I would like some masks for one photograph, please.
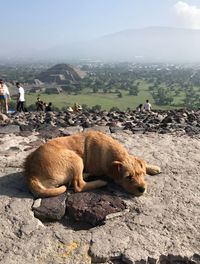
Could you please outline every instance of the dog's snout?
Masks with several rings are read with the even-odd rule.
[[[144,193],[145,191],[145,187],[140,186],[139,188],[138,186],[138,190],[140,193]]]

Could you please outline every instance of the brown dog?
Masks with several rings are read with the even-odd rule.
[[[83,171],[92,175],[111,178],[116,183],[120,185],[126,190],[131,193],[138,196],[143,194],[146,190],[146,184],[144,180],[145,174],[156,174],[160,172],[160,168],[156,166],[148,165],[142,160],[129,155],[127,151],[122,145],[112,138],[102,133],[94,131],[90,132],[82,133],[66,137],[59,137],[48,142],[41,146],[28,156],[25,162],[25,174],[30,189],[36,197],[45,197],[56,196],[65,192],[67,189],[66,185],[72,184],[76,192],[79,192],[93,189],[105,186],[108,182],[101,180],[97,180],[89,182],[84,181],[83,176]]]

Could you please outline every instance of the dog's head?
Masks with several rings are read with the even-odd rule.
[[[132,156],[129,156],[131,157],[123,161],[114,161],[113,164],[114,168],[115,166],[115,171],[118,176],[116,182],[122,186],[126,191],[137,196],[143,195],[146,191],[147,186],[144,180],[144,176],[146,175],[146,164],[144,161]]]

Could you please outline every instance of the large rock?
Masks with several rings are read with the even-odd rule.
[[[85,192],[81,193],[71,194],[67,200],[67,213],[69,217],[77,221],[84,222],[91,224],[93,226],[99,225],[103,224],[106,219],[106,217],[110,214],[116,213],[122,211],[126,209],[126,206],[122,199],[120,198],[104,192],[98,191],[95,191],[91,192]]]
[[[38,218],[43,221],[50,220],[60,220],[65,215],[66,205],[66,199],[67,195],[65,194],[63,194],[56,197],[47,198],[39,199],[36,200],[33,206],[33,209],[34,215]]]

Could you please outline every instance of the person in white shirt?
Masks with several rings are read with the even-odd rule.
[[[151,103],[150,105],[149,100],[145,100],[147,101],[145,102],[143,107],[145,111],[151,111]]]
[[[24,88],[19,84],[21,83],[17,82],[16,85],[18,89],[18,98],[17,107],[17,111],[21,112],[21,111],[25,112],[25,108],[24,103],[25,103]]]
[[[4,112],[7,113],[8,111],[8,103],[10,99],[10,94],[8,88],[4,82],[2,82],[4,81],[0,79],[0,112]]]

